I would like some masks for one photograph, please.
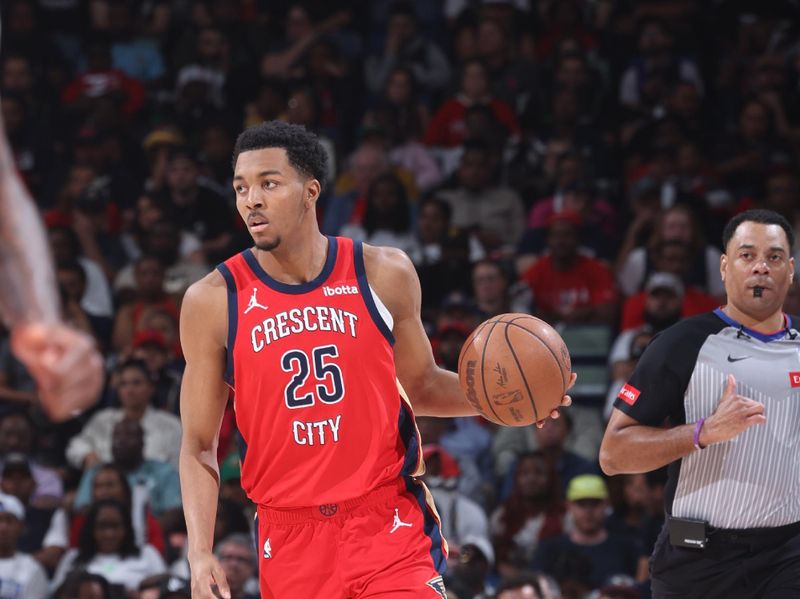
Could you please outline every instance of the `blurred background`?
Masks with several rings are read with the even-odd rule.
[[[36,387],[0,337],[0,598],[188,598],[185,535],[176,467],[180,440],[178,396],[183,366],[176,324],[183,292],[218,263],[251,242],[233,207],[231,151],[241,129],[272,118],[300,124],[317,133],[331,160],[317,214],[324,232],[400,248],[414,260],[422,284],[424,321],[439,364],[454,370],[461,345],[477,322],[504,312],[528,312],[559,326],[580,377],[567,416],[539,429],[499,429],[480,419],[419,419],[432,487],[451,548],[448,590],[456,598],[648,599],[647,559],[663,519],[664,473],[601,478],[596,455],[611,403],[652,336],[678,320],[726,302],[718,271],[722,225],[731,215],[753,206],[777,210],[796,227],[800,209],[800,8],[795,0],[756,3],[733,0],[460,0],[293,2],[277,0],[2,0],[0,98],[17,167],[40,208],[55,258],[65,320],[94,335],[105,354],[108,378],[100,403],[79,419],[56,426],[35,406]],[[222,484],[215,542],[236,599],[257,597],[257,555],[249,540],[253,509],[240,489],[236,431],[229,407],[219,443]],[[796,285],[785,309],[800,309]]]

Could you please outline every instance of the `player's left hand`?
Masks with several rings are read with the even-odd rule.
[[[561,402],[560,407],[567,407],[571,405],[572,401],[570,395],[564,395]],[[573,372],[570,377],[570,381],[567,387],[567,391],[573,387],[575,383],[577,378],[577,374]],[[560,417],[559,409],[555,409],[550,412],[549,418],[556,419]],[[535,424],[537,428],[542,428],[547,420],[546,418],[536,422]]]
[[[102,360],[91,337],[62,323],[43,324],[38,322],[16,326],[11,335],[11,346],[17,358],[23,363],[37,383],[39,397],[46,412],[53,420],[62,421],[73,417],[93,404],[99,395],[103,381],[103,367]]]

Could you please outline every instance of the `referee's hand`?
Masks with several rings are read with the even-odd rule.
[[[737,436],[750,427],[757,424],[763,424],[767,421],[764,412],[764,405],[747,397],[737,394],[735,377],[729,373],[726,386],[716,410],[713,415],[706,419],[700,434],[700,444],[705,447],[712,444],[724,442]]]

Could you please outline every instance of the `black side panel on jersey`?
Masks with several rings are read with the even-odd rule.
[[[676,426],[686,423],[684,396],[696,364],[698,354],[709,336],[716,334],[728,325],[711,312],[683,320],[655,336],[641,357],[631,378],[615,402],[615,407],[641,423],[651,426]],[[681,460],[676,460],[668,466],[668,481],[665,490],[665,506],[667,513],[672,514],[672,506],[679,477]],[[625,392],[626,400],[621,398]]]

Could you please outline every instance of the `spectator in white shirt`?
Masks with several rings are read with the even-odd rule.
[[[46,573],[40,564],[29,555],[16,550],[17,542],[22,532],[25,518],[25,511],[21,502],[17,498],[0,492],[0,596],[4,599],[45,599],[48,595]]]
[[[102,500],[92,504],[87,516],[87,520],[81,532],[78,548],[71,549],[65,554],[56,571],[52,582],[53,588],[57,588],[73,570],[80,568],[92,573],[101,575],[112,584],[123,585],[128,592],[136,591],[140,582],[148,576],[165,572],[166,566],[159,552],[149,544],[140,549],[136,544],[130,513],[126,505],[116,500]]]
[[[111,449],[113,428],[120,420],[127,419],[139,421],[144,431],[144,459],[162,461],[177,465],[180,448],[181,432],[180,420],[170,413],[151,407],[155,392],[155,386],[146,365],[141,360],[128,360],[118,367],[114,377],[121,407],[103,409],[96,413],[84,427],[80,434],[73,438],[67,447],[66,458],[71,465],[78,468],[86,468],[100,462],[111,462],[113,457]]]

